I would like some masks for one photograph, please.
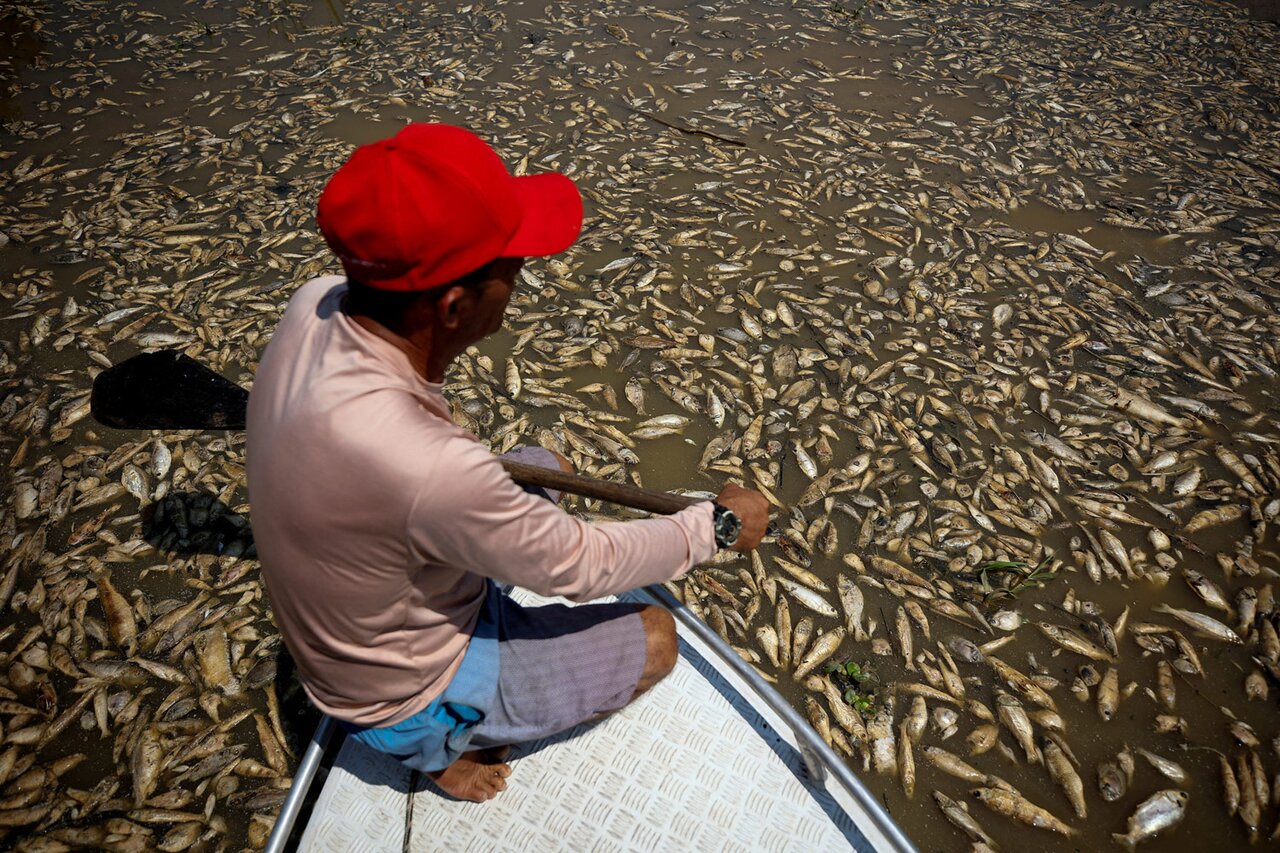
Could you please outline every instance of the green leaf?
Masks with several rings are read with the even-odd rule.
[[[853,689],[851,688],[846,690],[842,697],[847,704],[855,705],[863,698]]]
[[[845,666],[845,671],[848,676],[852,678],[859,679],[862,674],[860,666],[855,662],[850,661]]]

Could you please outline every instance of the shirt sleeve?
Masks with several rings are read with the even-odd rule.
[[[526,493],[512,481],[497,459],[480,443],[456,437],[447,443],[447,451],[435,455],[434,469],[425,482],[450,484],[449,489],[420,490],[408,517],[410,544],[420,556],[548,596],[557,595],[579,602],[677,578],[715,553],[711,502],[701,502],[670,516],[593,525],[571,515],[545,499]]]

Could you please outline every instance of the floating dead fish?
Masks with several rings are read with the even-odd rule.
[[[1166,789],[1150,796],[1139,805],[1128,819],[1128,828],[1126,833],[1117,833],[1112,836],[1115,841],[1129,850],[1133,850],[1137,844],[1179,823],[1185,814],[1189,796],[1186,791]]]
[[[44,39],[37,74],[15,53],[0,179],[10,211],[0,215],[0,442],[11,473],[0,499],[0,635],[6,714],[0,780],[24,786],[1,820],[31,849],[259,847],[293,765],[268,697],[281,640],[269,617],[248,530],[241,435],[115,432],[88,418],[91,375],[145,348],[178,349],[245,383],[295,287],[337,267],[311,217],[320,187],[356,145],[414,119],[487,128],[516,172],[568,171],[589,203],[579,243],[522,269],[499,335],[457,356],[444,386],[458,422],[496,450],[542,442],[595,476],[710,491],[729,478],[765,490],[785,534],[751,559],[728,554],[673,585],[774,678],[808,667],[816,721],[880,771],[875,790],[912,789],[917,757],[960,733],[973,778],[927,777],[946,822],[922,799],[895,813],[924,849],[991,842],[963,801],[966,785],[1001,790],[996,771],[1021,787],[1043,771],[1019,760],[1035,751],[1076,815],[1084,815],[1071,774],[1139,795],[1156,772],[1185,788],[1223,789],[1228,806],[1196,817],[1198,832],[1269,831],[1267,732],[1254,717],[1280,672],[1274,592],[1280,460],[1274,390],[1280,373],[1276,205],[1278,119],[1258,88],[1280,63],[1271,29],[1223,5],[1050,3],[920,9],[893,2],[846,8],[734,2],[671,12],[612,3],[541,10],[529,39],[510,37],[528,22],[498,3],[405,12],[375,0],[354,35],[264,4],[202,30],[186,14],[22,4],[5,20],[17,40]],[[1244,752],[1210,764],[1171,758],[1168,736],[1205,726],[1202,677],[1225,667],[1212,718]],[[870,666],[857,710],[815,661],[844,632],[826,662]],[[92,790],[53,771],[70,732],[103,778]],[[1077,845],[1102,849],[1119,826],[1080,822]],[[1204,45],[1231,44],[1230,64],[1206,68]],[[1088,733],[1100,727],[1134,745],[1121,754]],[[171,84],[193,74],[201,83],[178,105]],[[285,29],[289,44],[259,51],[262,35]],[[256,724],[220,730],[247,710]]]

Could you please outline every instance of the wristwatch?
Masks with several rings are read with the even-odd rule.
[[[713,502],[713,526],[715,541],[719,549],[731,548],[737,541],[742,528],[742,523],[740,519],[733,511],[718,503]]]

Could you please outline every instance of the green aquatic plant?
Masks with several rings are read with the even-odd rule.
[[[865,714],[869,712],[873,706],[874,700],[872,696],[863,695],[854,690],[850,689],[845,691],[843,695],[844,701],[851,706],[861,714]]]
[[[1053,552],[1047,551],[1044,557],[1037,563],[1033,565],[1024,560],[990,560],[978,567],[977,572],[980,582],[984,603],[1003,597],[1015,597],[1028,590],[1042,587],[1058,575],[1060,567],[1054,565]],[[992,575],[999,576],[997,585],[992,583]]]
[[[849,660],[842,662],[828,662],[823,670],[841,692],[844,701],[862,714],[870,712],[876,701],[875,690],[876,678],[868,665]]]

